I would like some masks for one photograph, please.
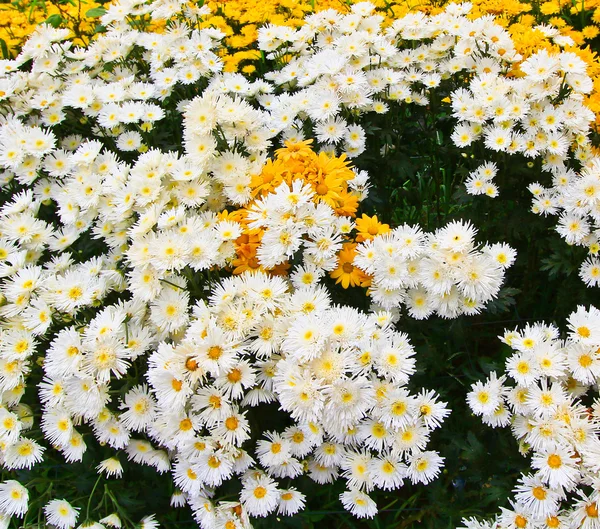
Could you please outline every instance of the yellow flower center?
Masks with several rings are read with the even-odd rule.
[[[223,353],[223,349],[219,346],[211,346],[208,350],[207,354],[210,359],[213,360],[218,360],[221,356]]]
[[[233,431],[237,429],[239,424],[239,420],[236,417],[233,416],[229,417],[225,420],[225,426],[228,430]]]
[[[188,418],[186,418],[181,421],[179,426],[181,431],[188,431],[192,429],[193,427],[192,421]]]
[[[259,486],[255,488],[253,492],[254,496],[258,499],[261,499],[265,497],[267,493],[267,489],[261,486]]]
[[[553,469],[557,469],[561,467],[562,466],[562,462],[561,457],[557,454],[552,454],[548,457],[547,462],[549,467]]]
[[[586,506],[585,511],[586,511],[586,515],[590,518],[597,518],[598,516],[598,511],[597,504],[598,503],[594,502]]]
[[[583,338],[587,338],[589,337],[591,333],[588,327],[584,326],[581,326],[577,328],[577,334]]]
[[[532,489],[532,495],[538,500],[543,500],[545,499],[547,495],[547,491],[542,487],[541,486],[537,486]]]

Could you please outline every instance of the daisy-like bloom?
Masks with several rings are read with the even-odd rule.
[[[499,152],[506,151],[509,147],[511,145],[512,139],[511,131],[500,126],[493,126],[486,129],[484,135],[485,146],[490,150]]]
[[[574,379],[584,384],[593,385],[600,375],[600,359],[597,354],[595,346],[578,344],[568,349],[567,364],[571,372]]]
[[[266,467],[281,464],[288,460],[291,456],[291,448],[289,442],[282,438],[280,435],[273,432],[266,432],[265,435],[268,440],[262,440],[257,443],[256,453],[262,465]]]
[[[498,521],[504,525],[504,526],[517,529],[518,528],[524,528],[534,523],[535,518],[526,507],[518,503],[511,502],[511,509],[501,508],[501,514]]]
[[[183,327],[187,322],[189,317],[188,313],[189,295],[185,290],[170,288],[165,288],[157,298],[151,303],[151,318],[157,327],[166,331],[171,332],[175,331]]]
[[[588,310],[583,306],[578,306],[577,310],[571,314],[568,320],[567,320],[572,338],[584,344],[596,345],[600,343],[600,310],[592,306]]]
[[[413,422],[417,413],[417,405],[414,398],[409,395],[408,391],[402,388],[398,389],[394,389],[386,393],[380,403],[380,413],[383,424],[398,428],[402,428]]]
[[[583,529],[598,529],[600,526],[600,521],[598,501],[598,497],[597,493],[593,493],[590,497],[580,492],[579,494],[580,498],[575,504],[571,515],[570,522]]]
[[[588,236],[590,232],[590,226],[588,221],[575,213],[567,212],[569,213],[563,213],[560,218],[556,230],[565,240],[569,244],[578,244],[582,242],[586,236]]]
[[[115,513],[113,513],[101,519],[100,518],[100,523],[116,529],[120,529],[123,525],[121,520],[119,516]]]
[[[212,431],[213,435],[222,440],[222,443],[240,447],[245,440],[249,439],[250,426],[245,416],[234,409],[223,421],[223,422]]]
[[[402,483],[407,474],[406,466],[398,459],[390,455],[380,458],[372,459],[370,463],[370,472],[375,486],[384,490],[393,490],[398,488]]]
[[[311,360],[317,357],[321,352],[325,344],[326,337],[322,329],[320,318],[312,315],[301,315],[293,324],[287,332],[287,336],[282,345],[284,350],[289,354],[293,355],[301,361]]]
[[[289,516],[293,515],[300,511],[304,507],[305,501],[305,495],[295,489],[291,488],[292,489],[281,489],[279,503],[277,509],[277,513]]]
[[[367,494],[356,489],[352,489],[341,494],[340,495],[340,499],[345,509],[349,511],[358,518],[373,518],[377,513],[377,506],[374,500],[367,495]]]
[[[155,401],[149,392],[148,387],[144,384],[133,388],[125,395],[124,400],[120,407],[124,412],[119,415],[119,419],[127,429],[134,431],[144,430],[151,422],[155,416],[155,411],[156,405]]]
[[[473,245],[475,236],[477,231],[470,223],[456,222],[451,222],[439,231],[437,237],[442,248],[458,252],[471,249]]]
[[[522,63],[520,67],[521,71],[525,73],[527,77],[535,81],[543,81],[549,77],[558,69],[560,64],[558,56],[551,56],[545,49],[537,52]]]
[[[335,381],[331,386],[325,389],[324,393],[327,399],[325,404],[324,413],[324,422],[329,421],[332,427],[342,429],[351,427],[366,414],[367,410],[373,406],[374,392],[372,386],[365,377],[358,377],[354,379],[340,380]]]
[[[435,479],[441,470],[444,458],[439,456],[438,452],[430,451],[421,452],[419,451],[414,451],[409,458],[407,473],[412,483],[422,483],[426,484]]]
[[[185,506],[186,505],[185,496],[183,492],[179,490],[176,490],[172,495],[170,501],[170,506],[176,508],[180,508]]]
[[[145,516],[140,522],[140,528],[143,529],[156,529],[160,526],[158,522],[155,518],[155,514],[150,514],[152,515]]]
[[[70,503],[65,500],[54,499],[48,502],[44,507],[44,512],[48,522],[49,523],[61,529],[69,529],[75,526],[79,513],[79,508],[75,508],[70,505]]]
[[[594,257],[589,257],[581,266],[579,271],[579,275],[588,287],[593,287],[600,286],[600,260]]]
[[[250,478],[244,482],[240,498],[245,508],[251,516],[263,517],[274,511],[279,503],[281,492],[277,489],[276,484],[272,479],[265,475],[258,475],[260,476]]]
[[[567,398],[561,385],[556,383],[548,384],[547,379],[542,379],[540,386],[534,385],[529,389],[526,403],[530,408],[536,417],[546,418],[554,414],[559,407],[567,402]]]
[[[0,408],[0,439],[7,443],[12,444],[18,440],[20,435],[22,426],[17,415],[9,411],[5,408]]]
[[[438,428],[444,420],[450,413],[446,402],[437,402],[438,397],[434,391],[423,389],[417,397],[416,400],[416,404],[421,418],[429,428]]]
[[[540,476],[551,488],[563,488],[570,491],[576,483],[580,473],[576,467],[578,461],[575,455],[574,451],[564,446],[557,445],[557,446],[544,449],[534,456],[532,460],[532,466],[537,469]]]
[[[7,448],[4,456],[5,458],[5,465],[11,469],[20,469],[24,468],[31,469],[33,465],[41,461],[43,457],[44,448],[34,441],[24,437],[20,437],[18,441]]]
[[[224,480],[229,478],[233,472],[234,459],[232,453],[227,451],[220,451],[214,452],[207,450],[200,454],[198,458],[198,466],[194,467],[198,473],[200,480],[197,484],[199,487],[201,483],[215,487],[219,486]],[[197,479],[188,473],[187,477],[194,480]]]
[[[16,480],[10,480],[0,483],[0,512],[6,516],[16,516],[22,518],[27,511],[28,507],[29,494],[27,489]]]
[[[537,518],[544,519],[549,516],[557,513],[559,502],[561,497],[559,492],[545,485],[539,477],[530,475],[522,477],[520,484],[515,489],[515,499],[524,506]]]
[[[505,243],[497,243],[490,246],[483,247],[483,252],[490,256],[490,257],[504,269],[509,268],[514,262],[516,258],[516,251],[509,246]]]
[[[111,457],[100,462],[100,464],[95,468],[99,472],[103,472],[109,477],[115,476],[119,479],[121,477],[123,472],[123,468],[119,460],[115,457]]]
[[[467,402],[476,415],[487,415],[492,413],[498,408],[501,403],[502,396],[504,391],[502,384],[505,378],[496,379],[496,372],[491,372],[489,381],[484,384],[477,382],[472,385],[472,389],[467,396]]]
[[[536,359],[532,353],[522,353],[520,354],[514,355],[509,358],[506,365],[508,374],[519,384],[526,387],[531,385],[539,378],[540,374],[538,365]]]

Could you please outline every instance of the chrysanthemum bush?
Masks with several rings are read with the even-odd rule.
[[[334,16],[316,15],[294,33],[288,28],[264,28],[259,31],[259,46],[274,58],[283,57],[285,65],[274,73],[265,75],[284,90],[271,111],[275,119],[296,120],[303,131],[309,129],[324,146],[337,147],[353,158],[365,150],[365,127],[358,123],[358,117],[373,114],[397,114],[404,105],[426,106],[434,99],[451,102],[446,111],[458,120],[449,136],[454,146],[477,154],[480,163],[482,157],[499,158],[509,153],[525,163],[530,159],[540,159],[542,172],[553,176],[553,187],[546,191],[540,185],[533,212],[561,214],[557,230],[568,243],[588,246],[594,255],[598,252],[597,225],[600,192],[593,154],[588,134],[594,115],[583,103],[583,95],[592,91],[592,81],[586,74],[586,63],[571,50],[549,55],[544,49],[525,59],[517,53],[508,32],[488,18],[470,20],[463,16],[470,8],[448,7],[444,15],[428,17],[422,14],[410,14],[381,31],[382,16],[373,13],[373,6],[364,6],[340,21]],[[465,183],[468,193],[496,197],[501,191],[494,181],[498,168],[491,159],[472,171]],[[591,257],[581,268],[581,277],[590,285],[597,285],[599,267],[597,258]],[[398,42],[415,42],[415,46],[398,51],[393,45]],[[391,128],[395,133],[405,125],[392,123]],[[341,108],[348,109],[350,115],[339,118]],[[517,79],[506,74],[519,72]]]
[[[0,513],[3,526],[47,523],[59,527],[156,527],[154,497],[169,496],[172,509],[187,505],[201,527],[250,527],[252,519],[299,514],[314,495],[333,494],[333,504],[360,518],[373,518],[388,492],[406,487],[417,494],[438,477],[447,458],[429,442],[450,413],[440,385],[421,367],[413,336],[461,325],[469,317],[509,309],[518,290],[504,288],[518,253],[484,215],[468,218],[486,198],[469,199],[463,189],[478,190],[477,177],[501,200],[504,189],[491,179],[532,159],[544,171],[587,182],[582,191],[589,200],[557,200],[565,215],[594,216],[600,185],[587,190],[596,166],[589,127],[594,115],[581,103],[590,81],[574,52],[540,53],[522,61],[506,31],[488,18],[468,19],[469,4],[452,4],[440,15],[411,14],[383,29],[383,17],[366,1],[344,15],[332,10],[308,16],[299,30],[267,25],[258,34],[268,73],[261,77],[222,72],[220,30],[202,27],[209,9],[180,2],[114,3],[101,18],[106,30],[85,48],[73,45],[66,30],[41,25],[15,60],[0,61],[0,155],[2,194],[0,213],[0,438],[4,481],[0,486]],[[401,162],[406,148],[412,151],[413,179],[427,200],[401,210],[395,194],[380,199],[399,179],[381,169]],[[593,246],[593,225],[585,235],[562,220],[558,231],[569,241]],[[133,475],[148,493],[132,499],[125,485]],[[542,184],[522,180],[515,192],[540,189]],[[426,367],[441,369],[445,357],[436,357]],[[593,261],[586,276],[586,283],[594,286]],[[414,145],[400,143],[413,133]]]
[[[594,307],[579,306],[568,318],[568,336],[563,341],[559,337],[559,330],[555,326],[539,323],[506,332],[501,339],[516,352],[506,361],[506,374],[499,377],[494,371],[484,383],[476,382],[468,396],[469,407],[488,425],[494,427],[510,426],[522,453],[530,458],[531,473],[523,474],[514,490],[514,498],[509,508],[504,508],[496,520],[486,523],[471,519],[463,521],[466,528],[502,527],[593,528],[598,526],[598,500],[599,458],[597,381],[600,367],[598,353],[600,342],[600,311]]]

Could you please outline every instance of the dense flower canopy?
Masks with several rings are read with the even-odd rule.
[[[415,127],[443,117],[450,133],[435,140],[476,161],[458,185],[472,201],[502,200],[501,161],[510,158],[537,165],[545,183],[519,182],[533,196],[532,213],[558,216],[555,229],[568,245],[586,247],[589,255],[575,266],[588,287],[600,286],[600,159],[593,142],[597,64],[578,44],[595,35],[541,24],[522,32],[506,18],[489,16],[490,4],[463,3],[412,10],[360,1],[345,11],[326,6],[314,12],[290,2],[288,16],[274,16],[247,3],[239,10],[167,0],[123,0],[90,13],[104,26],[92,38],[50,22],[38,26],[14,57],[0,60],[0,296],[0,451],[8,479],[0,484],[0,524],[26,518],[35,500],[17,472],[42,470],[50,458],[73,465],[90,457],[99,476],[86,506],[74,497],[47,497],[37,511],[57,528],[132,525],[107,486],[102,497],[118,510],[101,518],[89,509],[100,479],[121,479],[129,464],[148,467],[173,489],[172,507],[188,505],[201,528],[250,527],[252,518],[300,513],[309,499],[300,486],[302,477],[322,486],[342,481],[341,506],[358,518],[371,518],[378,513],[377,492],[433,482],[441,473],[445,458],[429,441],[451,413],[437,386],[416,383],[419,358],[404,325],[426,319],[459,320],[496,308],[518,254],[509,241],[485,240],[485,227],[459,217],[432,227],[393,221],[368,208],[375,176],[360,166],[371,146],[373,118],[440,108],[440,116],[415,118]],[[498,527],[551,527],[593,526],[597,483],[597,413],[580,404],[598,382],[598,309],[581,307],[569,318],[570,336],[564,343],[553,325],[536,324],[503,337],[517,352],[506,364],[515,388],[494,373],[467,396],[470,408],[490,426],[511,425],[524,450],[533,449],[532,474],[522,476],[512,509],[502,509]],[[528,6],[515,2],[504,7],[522,15]],[[278,417],[277,427],[262,428],[263,417]],[[374,156],[384,157],[396,147],[392,140]],[[157,526],[150,513],[139,522],[144,528]],[[486,523],[467,518],[466,527],[486,527]],[[429,160],[421,173],[435,172]]]

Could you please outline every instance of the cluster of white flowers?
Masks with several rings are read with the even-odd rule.
[[[332,9],[308,16],[299,30],[269,25],[259,30],[259,47],[274,57],[284,54],[293,58],[280,70],[266,76],[286,91],[281,96],[268,96],[262,103],[280,123],[280,129],[298,127],[296,120],[310,119],[314,124],[314,135],[324,144],[340,144],[347,156],[355,156],[364,150],[364,130],[358,125],[349,125],[340,115],[344,109],[359,114],[366,112],[388,113],[392,102],[427,104],[430,91],[457,74],[474,72],[465,85],[451,93],[452,114],[459,120],[451,138],[458,147],[466,147],[479,138],[489,150],[543,157],[547,167],[559,167],[566,158],[569,148],[576,144],[585,153],[589,153],[587,134],[594,115],[582,102],[583,95],[591,91],[592,83],[586,72],[586,64],[573,51],[554,54],[541,51],[524,60],[515,50],[509,33],[488,16],[471,20],[466,16],[472,6],[468,3],[450,4],[439,15],[409,14],[382,30],[383,16],[374,13],[374,4],[360,1],[346,16]],[[506,77],[507,70],[518,61],[522,76],[517,78]],[[405,49],[404,42],[415,45]]]
[[[587,136],[590,124],[594,119],[594,113],[583,104],[583,95],[592,91],[592,81],[586,73],[587,66],[574,52],[551,54],[542,49],[522,62],[518,67],[523,75],[517,78],[509,78],[503,75],[504,67],[501,61],[490,64],[475,75],[467,87],[456,90],[451,95],[453,115],[460,121],[453,134],[454,145],[464,147],[481,138],[486,148],[492,151],[522,154],[527,157],[543,157],[544,169],[556,171],[562,169],[571,149],[576,148],[581,158],[589,154],[590,145]],[[498,41],[493,44],[477,42],[477,46],[491,46],[486,54],[494,54],[504,45]]]
[[[220,221],[214,213],[233,199],[225,177],[234,146],[265,155],[267,145],[250,136],[262,125],[256,115],[248,113],[247,104],[220,93],[211,99],[209,131],[191,123],[186,109],[197,101],[180,101],[176,108],[162,104],[176,86],[195,84],[221,70],[220,62],[214,50],[223,34],[212,29],[198,31],[179,24],[163,34],[136,32],[127,26],[115,27],[84,49],[74,49],[70,42],[61,42],[69,33],[44,26],[34,33],[17,59],[2,62],[0,102],[7,110],[0,123],[0,160],[3,188],[18,189],[0,210],[0,268],[2,301],[0,326],[1,458],[3,469],[29,469],[42,460],[45,447],[27,435],[34,425],[34,411],[21,402],[29,373],[43,360],[44,378],[38,388],[42,411],[41,428],[46,440],[70,462],[81,461],[90,440],[80,430],[89,427],[100,444],[134,455],[144,450],[129,439],[136,426],[136,415],[112,406],[109,384],[125,376],[129,367],[160,340],[188,322],[188,297],[185,280],[178,274],[184,266],[194,271],[223,266],[236,253],[232,241],[241,233],[237,223]],[[7,527],[11,516],[24,516],[30,493],[15,480],[0,484],[0,526]],[[151,150],[154,123],[167,117],[180,120],[184,114],[183,146],[174,139],[173,151]],[[75,526],[79,511],[65,500],[51,500],[43,509],[49,523],[62,529]],[[82,261],[80,249],[71,254],[66,249],[89,236],[103,241],[93,258]],[[91,127],[92,135],[60,135],[56,127],[74,118]],[[98,464],[98,472],[118,477],[124,472],[118,458],[111,457]],[[168,472],[171,463],[166,450],[152,449],[153,463],[159,472]],[[103,307],[105,295],[128,288],[130,300]],[[201,136],[217,130],[223,141],[220,147]],[[126,154],[139,151],[134,163],[123,163],[117,153]],[[150,74],[141,75],[134,62],[141,59],[149,66]],[[40,341],[53,339],[43,358],[39,356]],[[100,520],[105,526],[120,527],[119,517]],[[49,222],[45,207],[54,206],[57,216]],[[255,170],[255,157],[243,167],[249,173]],[[149,516],[141,522],[147,528],[157,525]],[[33,65],[24,72],[18,68],[30,60]],[[129,266],[126,277],[122,274],[123,262]]]
[[[515,496],[509,509],[505,508],[494,522],[463,521],[467,529],[513,527],[575,529],[581,528],[596,529],[599,523],[600,447],[598,432],[600,424],[600,402],[597,391],[600,374],[600,309],[580,306],[568,318],[569,333],[566,340],[559,339],[559,330],[554,326],[541,324],[527,325],[523,330],[507,331],[501,339],[516,352],[506,361],[506,375],[499,377],[493,371],[486,381],[474,383],[467,400],[474,413],[481,416],[485,423],[493,427],[510,426],[523,454],[532,453],[531,461],[532,473],[523,474],[514,490]],[[509,377],[515,384],[508,384]]]
[[[348,491],[340,497],[345,507],[358,517],[375,515],[376,503],[366,494],[374,488],[390,490],[400,487],[405,479],[426,484],[438,474],[443,460],[436,452],[426,450],[430,432],[441,424],[449,411],[432,390],[411,395],[406,386],[415,370],[414,351],[405,334],[393,330],[394,317],[387,312],[364,314],[352,308],[332,305],[328,292],[321,286],[304,286],[295,290],[283,278],[248,273],[222,281],[209,296],[209,302],[199,301],[170,333],[181,337],[175,341],[161,341],[148,359],[147,383],[132,388],[123,399],[114,428],[123,430],[115,436],[105,435],[105,441],[125,450],[132,460],[159,468],[169,461],[165,452],[157,452],[148,441],[129,439],[129,432],[146,432],[156,443],[169,449],[174,479],[203,528],[219,527],[222,516],[246,527],[249,516],[264,516],[276,510],[280,514],[294,514],[304,506],[304,495],[292,488],[281,488],[277,480],[307,474],[319,484],[330,483],[340,475],[347,481]],[[275,401],[292,422],[284,431],[254,432],[262,437],[252,451],[247,442],[257,419],[252,409]],[[212,501],[216,488],[234,476],[241,476],[240,503]]]
[[[467,192],[473,195],[480,195],[484,194],[492,198],[498,197],[499,191],[498,186],[492,181],[499,171],[495,163],[491,162],[486,162],[475,169],[474,171],[470,172],[465,184]]]
[[[588,248],[590,255],[580,267],[580,277],[589,286],[600,286],[600,260],[598,256],[600,249],[600,158],[594,156],[584,162],[583,169],[578,173],[572,170],[562,170],[554,173],[551,187],[545,187],[538,183],[530,184],[529,189],[533,196],[532,212],[542,215],[559,215],[557,231],[566,242],[570,245],[584,246]]]
[[[374,302],[387,309],[405,305],[410,315],[417,319],[424,319],[435,313],[445,318],[455,318],[462,314],[478,314],[488,302],[496,297],[504,280],[505,270],[511,266],[517,253],[505,243],[489,244],[478,250],[475,241],[476,230],[470,223],[452,222],[432,233],[426,234],[417,226],[404,225],[358,245],[354,265],[373,276],[370,292]]]
[[[259,47],[273,58],[286,55],[286,64],[278,71],[270,72],[264,76],[285,91],[279,96],[269,95],[260,100],[264,108],[270,111],[274,125],[289,136],[302,135],[302,123],[310,120],[314,136],[327,148],[338,148],[349,157],[356,157],[364,151],[366,138],[364,129],[355,118],[366,112],[387,113],[394,102],[428,105],[429,91],[438,87],[442,81],[456,73],[487,68],[487,62],[481,59],[475,42],[492,42],[495,50],[502,49],[502,54],[496,54],[498,64],[504,65],[520,59],[507,32],[487,17],[471,21],[466,16],[472,6],[468,3],[447,5],[443,13],[433,16],[412,12],[383,30],[382,24],[384,17],[374,12],[375,6],[367,1],[352,5],[350,14],[342,14],[332,9],[306,16],[304,25],[296,31],[288,27],[268,25],[259,30]]]
[[[337,216],[332,207],[323,202],[315,203],[314,199],[317,195],[310,185],[301,180],[294,180],[291,187],[285,182],[279,185],[275,190],[253,204],[249,210],[247,217],[248,228],[266,230],[257,251],[257,256],[261,265],[267,268],[272,268],[290,258],[303,247],[302,262],[310,267],[323,271],[330,271],[337,266],[338,258],[337,254],[342,247],[343,235],[349,233],[354,225],[350,217]]]

